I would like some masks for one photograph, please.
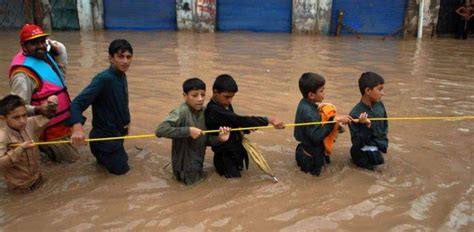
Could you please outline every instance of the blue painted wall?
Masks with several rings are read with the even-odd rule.
[[[334,0],[332,8],[331,25],[330,33],[335,33],[337,21],[337,16],[339,9],[344,11],[343,23],[363,34],[368,34],[383,35],[393,33],[403,25],[406,9],[406,0]],[[348,33],[344,28],[341,32],[346,34]]]
[[[292,0],[217,0],[217,30],[224,31],[242,30],[246,31],[267,32],[291,32],[292,18]]]
[[[106,29],[152,29],[173,30],[177,30],[176,13],[176,1],[172,0],[104,0],[104,23]]]

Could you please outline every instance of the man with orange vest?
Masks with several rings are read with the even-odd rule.
[[[29,115],[42,112],[44,110],[41,106],[49,96],[57,95],[59,103],[56,114],[51,120],[41,136],[41,140],[45,141],[68,140],[71,134],[71,128],[66,125],[65,121],[69,119],[70,115],[69,109],[71,101],[65,84],[64,75],[57,63],[47,52],[47,44],[46,40],[49,34],[45,33],[41,27],[31,24],[25,24],[20,32],[20,42],[22,49],[13,59],[10,66],[9,73],[11,92],[23,98],[27,104],[27,110]],[[47,155],[49,159],[58,162],[66,161],[71,163],[76,161],[79,157],[78,151],[70,144],[53,144],[49,145],[41,145],[40,150]]]

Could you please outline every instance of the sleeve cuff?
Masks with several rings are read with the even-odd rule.
[[[27,113],[28,116],[32,116],[35,115],[35,106],[30,105],[26,105]]]

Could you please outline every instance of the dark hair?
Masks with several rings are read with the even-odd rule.
[[[237,84],[234,79],[230,75],[226,74],[221,74],[223,75],[219,75],[214,82],[213,86],[213,90],[215,90],[219,93],[224,92],[229,92],[234,93],[238,92],[238,88]]]
[[[5,96],[4,98],[0,100],[0,115],[5,116],[6,116],[12,111],[19,107],[24,106],[25,106],[25,101],[20,97],[19,96],[10,94],[10,95]]]
[[[361,95],[364,95],[366,87],[367,88],[372,89],[378,85],[380,84],[384,84],[384,78],[379,75],[373,72],[364,72],[366,73],[362,73],[360,77],[358,82]]]
[[[126,51],[129,51],[132,55],[133,53],[133,49],[131,45],[127,40],[123,39],[117,39],[115,40],[114,40],[110,43],[108,51],[110,56],[114,57],[114,54],[118,53],[122,53]]]
[[[206,85],[201,79],[197,78],[192,78],[185,80],[183,83],[183,92],[187,94],[188,93],[192,90],[206,90]]]
[[[304,98],[307,98],[309,93],[311,92],[315,92],[320,88],[325,85],[325,78],[320,75],[315,73],[309,72],[303,74],[302,75],[299,80],[299,87],[300,91]]]

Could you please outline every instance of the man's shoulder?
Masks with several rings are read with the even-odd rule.
[[[305,98],[301,99],[298,103],[297,108],[298,109],[306,108],[307,106],[306,101],[303,99]]]
[[[314,104],[312,104],[303,98],[304,99],[301,99],[297,106],[297,112],[302,113],[304,113],[308,111],[315,111],[317,110],[317,106]]]
[[[94,79],[98,81],[105,81],[112,80],[114,76],[113,75],[109,70],[110,69],[106,69],[100,72],[95,75]]]
[[[189,109],[186,104],[187,103],[182,103],[171,110],[168,114],[167,119],[177,120],[181,120],[186,117],[186,112],[190,111],[189,110]]]
[[[5,127],[0,127],[0,143],[8,143],[8,137],[7,132]]]
[[[381,110],[385,113],[386,113],[386,109],[384,104],[383,101],[379,101],[377,102],[378,108],[379,106]]]
[[[382,100],[381,100],[377,102],[381,107],[385,108],[384,104]]]
[[[11,77],[9,78],[13,81],[14,80],[24,80],[28,81],[29,80],[29,76],[26,70],[26,68],[24,69],[16,68],[11,71],[13,71]],[[25,79],[26,78],[28,79]]]
[[[206,113],[217,111],[219,109],[219,105],[217,105],[214,101],[210,100],[206,106],[204,110],[205,110]]]
[[[171,111],[170,113],[173,114],[179,115],[179,117],[182,117],[183,114],[189,111],[189,108],[186,103],[181,103],[172,110]]]
[[[354,105],[351,111],[351,115],[354,111],[355,112],[363,111],[365,106],[360,100],[359,102]]]
[[[181,111],[185,111],[189,110],[189,109],[188,105],[184,102],[180,104],[176,107],[175,106],[175,110],[177,110],[181,112]]]

